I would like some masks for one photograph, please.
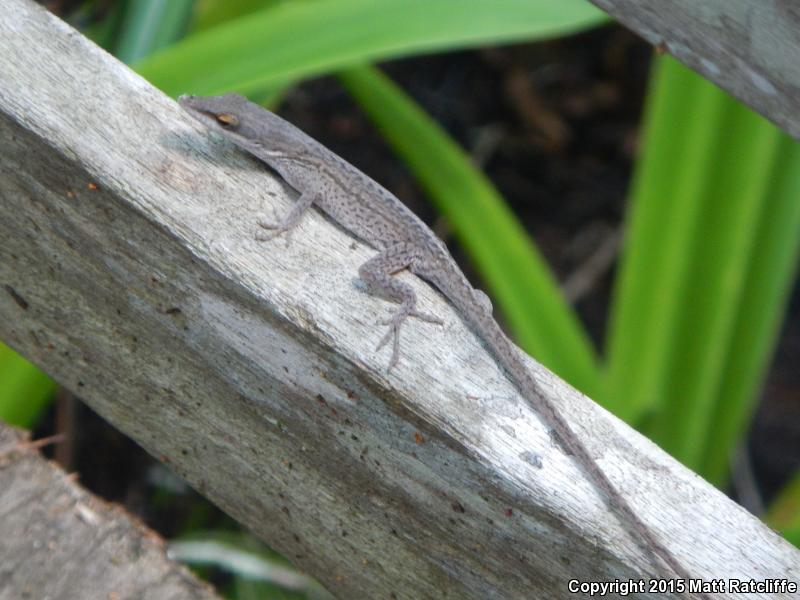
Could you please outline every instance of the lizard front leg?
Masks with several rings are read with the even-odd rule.
[[[416,310],[417,299],[414,290],[407,284],[393,277],[394,274],[409,267],[415,260],[417,252],[411,244],[397,244],[382,250],[378,255],[361,265],[359,269],[359,275],[366,285],[370,292],[401,304],[400,308],[388,319],[380,322],[380,324],[389,326],[389,330],[377,346],[376,351],[381,349],[389,340],[393,340],[393,352],[387,370],[391,370],[398,362],[399,354],[400,327],[407,318],[412,316],[427,322],[441,325],[443,322],[435,316]]]
[[[258,221],[258,225],[265,229],[272,230],[268,233],[256,233],[256,241],[269,241],[284,233],[287,247],[290,242],[291,231],[296,227],[304,213],[313,205],[316,198],[316,194],[304,190],[295,202],[287,214],[281,220],[271,221],[262,218]]]

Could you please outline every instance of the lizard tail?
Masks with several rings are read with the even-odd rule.
[[[440,277],[426,277],[447,296],[489,348],[529,404],[553,430],[559,443],[567,454],[571,454],[589,478],[602,493],[607,504],[626,528],[631,536],[658,568],[663,572],[658,559],[689,585],[690,575],[669,550],[657,538],[604,473],[571,426],[537,384],[522,358],[520,352],[503,332],[492,315],[490,309],[460,271],[454,266],[455,271],[446,272]],[[707,594],[696,594],[704,600],[711,600]],[[442,273],[441,267],[435,273]]]
[[[520,356],[520,352],[507,337],[492,318],[490,323],[485,324],[492,330],[486,339],[494,354],[499,357],[527,402],[542,416],[545,422],[551,426],[556,435],[558,441],[566,453],[572,455],[592,482],[602,491],[608,505],[617,515],[631,536],[652,560],[657,558],[689,586],[691,578],[687,571],[641,519],[625,498],[614,486],[569,423],[544,394]],[[699,599],[710,600],[706,594],[698,594]]]
[[[519,356],[519,352],[497,325],[497,331],[503,338],[500,344],[492,344],[494,352],[504,357],[509,372],[526,400],[543,418],[552,428],[562,448],[578,462],[586,474],[603,493],[611,507],[627,525],[634,538],[648,555],[656,555],[677,575],[688,580],[689,575],[673,555],[655,536],[647,525],[643,522],[624,497],[614,486],[596,462],[586,446],[577,435],[569,423],[544,394]]]

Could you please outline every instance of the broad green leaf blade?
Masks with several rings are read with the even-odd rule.
[[[206,0],[198,3],[195,13],[195,18],[191,28],[193,32],[212,28],[220,24],[270,7],[285,0],[237,0],[233,3],[229,0]]]
[[[714,143],[719,115],[719,98],[688,70],[671,68],[669,63],[660,60],[655,66],[645,119],[645,142],[643,154],[637,163],[627,215],[626,236],[611,309],[607,356],[608,367],[605,406],[630,423],[635,423],[644,415],[659,408],[666,399],[666,367],[674,342],[674,322],[682,308],[685,272],[691,260],[690,245],[699,210],[697,199],[703,192],[705,181],[703,177],[713,160]]]
[[[689,248],[691,257],[686,266],[681,308],[672,324],[674,332],[671,354],[667,363],[666,393],[670,407],[656,425],[654,439],[666,443],[677,458],[694,469],[700,469],[708,431],[713,421],[726,360],[738,318],[749,318],[738,311],[742,296],[749,257],[754,248],[761,210],[768,208],[767,186],[776,149],[775,130],[753,112],[714,87],[712,91],[720,97],[720,127],[715,136],[714,160],[703,175],[705,190],[694,200],[699,208]],[[721,399],[720,409],[727,410],[728,399]]]
[[[746,425],[756,406],[759,391],[773,354],[800,255],[800,144],[783,133],[762,118],[753,114],[750,118],[760,121],[760,125],[775,141],[774,157],[756,223],[755,241],[747,263],[735,330],[729,344],[713,418],[704,436],[705,448],[702,472],[713,484],[724,485],[728,477],[729,456],[744,434]]]
[[[50,402],[56,387],[55,383],[33,365],[17,354],[10,348],[0,342],[0,421],[4,421],[13,425],[30,429],[34,426],[43,410]]]
[[[269,85],[306,78],[352,65],[422,53],[556,36],[581,30],[605,22],[606,15],[583,0],[440,0],[433,2],[426,0],[318,0],[282,3],[193,35],[139,63],[136,70],[169,95],[184,93],[211,94],[234,90],[247,93]]]
[[[476,265],[521,345],[544,364],[572,384],[587,393],[594,392],[598,383],[598,372],[592,347],[575,315],[563,298],[553,277],[524,230],[487,178],[471,164],[469,159],[454,141],[390,80],[371,67],[351,68],[339,74],[340,79],[373,120],[384,136],[405,161],[428,192],[431,199],[454,227],[457,237]]]
[[[606,393],[610,404],[631,421],[650,416],[645,432],[685,464],[722,483],[731,452],[751,411],[774,341],[796,261],[800,228],[800,193],[795,144],[766,121],[671,59],[660,59],[647,118],[647,144],[636,174],[627,244],[612,309]]]
[[[183,34],[191,16],[194,0],[136,0],[127,4],[119,39],[114,52],[115,56],[124,62],[130,64],[143,58],[153,52],[168,45]]]

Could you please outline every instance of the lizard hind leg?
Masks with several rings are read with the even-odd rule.
[[[398,303],[400,307],[390,318],[380,321],[380,325],[388,325],[389,329],[376,348],[376,352],[392,340],[392,354],[387,371],[391,370],[399,361],[400,341],[400,328],[408,317],[414,317],[430,323],[443,324],[441,319],[416,309],[417,297],[412,287],[395,278],[394,274],[408,267],[414,259],[414,252],[410,245],[400,244],[386,248],[359,268],[359,276],[366,285],[370,292]]]
[[[263,242],[271,240],[285,233],[285,242],[287,247],[289,246],[291,233],[293,229],[297,226],[303,214],[313,205],[315,198],[314,194],[307,192],[303,192],[293,205],[287,214],[280,220],[276,217],[276,221],[269,221],[263,218],[258,220],[258,225],[264,229],[270,230],[269,233],[261,232],[257,233],[255,237],[257,241]]]

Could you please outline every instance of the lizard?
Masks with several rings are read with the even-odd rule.
[[[452,304],[488,347],[501,367],[507,372],[524,399],[547,423],[564,451],[576,461],[651,560],[658,559],[687,583],[690,577],[686,570],[636,513],[625,498],[614,486],[566,419],[541,390],[516,348],[494,318],[488,296],[471,285],[441,240],[398,198],[371,178],[289,122],[237,93],[217,96],[179,96],[179,103],[188,113],[275,170],[300,195],[286,215],[274,221],[259,218],[258,225],[263,229],[255,237],[263,242],[281,235],[289,236],[306,211],[315,206],[346,230],[376,250],[377,254],[359,267],[358,274],[370,292],[398,303],[400,308],[388,320],[379,322],[389,328],[377,346],[376,351],[392,340],[392,353],[388,367],[389,371],[398,363],[401,325],[411,316],[436,325],[443,323],[440,319],[417,309],[417,299],[412,287],[393,276],[398,272],[407,270],[434,285]]]

